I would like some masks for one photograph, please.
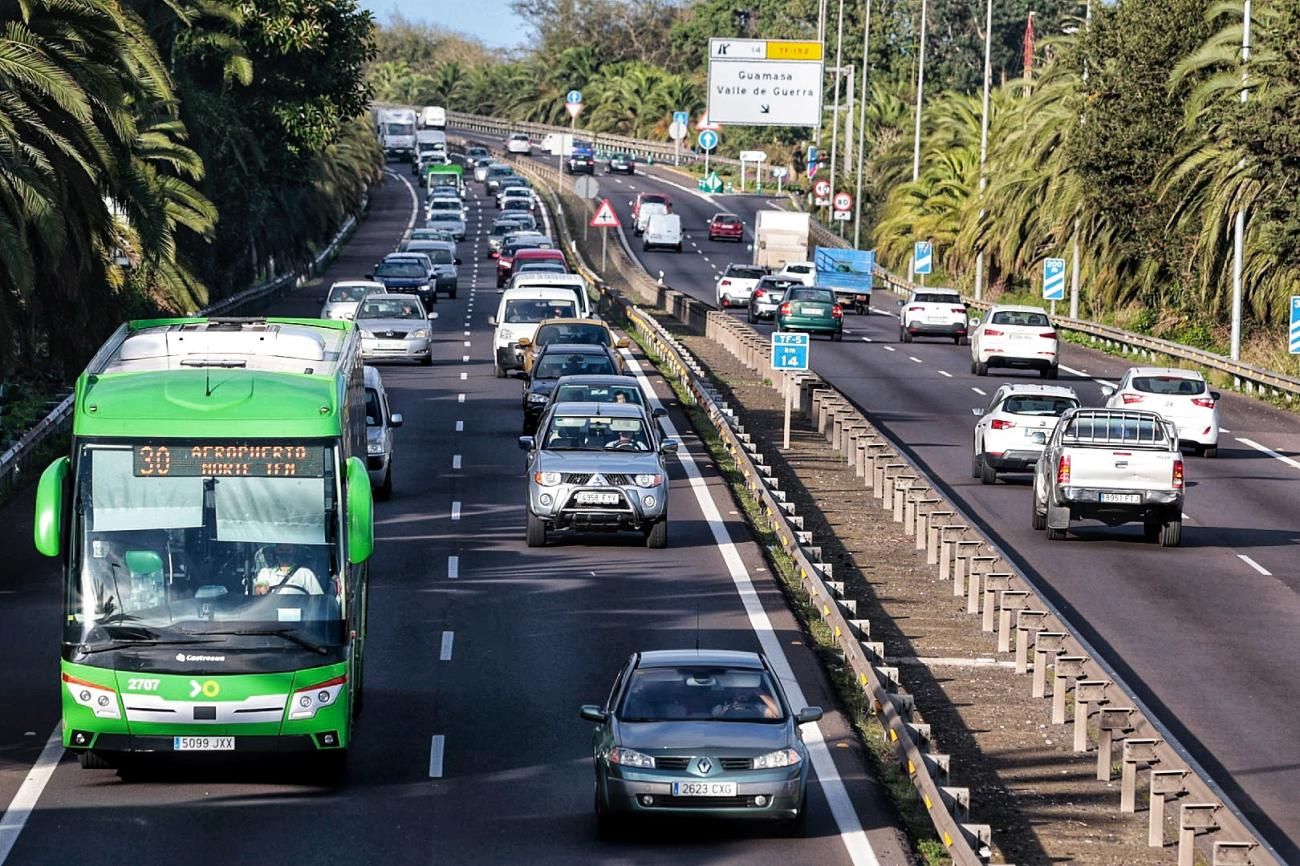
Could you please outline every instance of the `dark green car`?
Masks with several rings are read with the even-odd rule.
[[[814,287],[795,286],[787,290],[775,316],[778,330],[806,332],[812,334],[826,334],[836,341],[842,340],[843,313],[841,307],[835,300],[835,295],[832,290]]]
[[[595,809],[602,834],[616,828],[620,819],[657,815],[685,815],[780,822],[798,836],[806,823],[809,758],[799,727],[822,718],[821,708],[807,707],[792,711],[775,673],[761,653],[712,650],[678,650],[639,653],[631,656],[617,676],[607,704],[581,707],[581,717],[596,723],[593,738],[595,769]]]

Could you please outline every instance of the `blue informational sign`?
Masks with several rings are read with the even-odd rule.
[[[810,145],[807,150],[806,163],[806,169],[807,175],[810,179],[814,177],[818,169],[818,157],[819,151],[817,147]]]
[[[914,243],[914,273],[919,275],[932,273],[932,243],[928,241],[919,241]]]
[[[689,113],[685,111],[674,111],[672,123],[679,123],[685,126],[689,124]]]
[[[707,151],[711,151],[717,147],[719,140],[719,136],[715,131],[709,130],[704,130],[699,133],[697,141],[701,150]]]
[[[809,334],[795,333],[772,332],[771,337],[771,369],[782,371],[803,371],[809,369]]]
[[[582,95],[580,91],[575,89],[568,92],[566,96],[566,102],[570,104],[582,104]]]
[[[1292,296],[1290,310],[1289,347],[1290,354],[1300,354],[1300,296]]]
[[[875,251],[838,248],[828,248],[817,246],[814,250],[815,281],[817,286],[826,287],[856,294],[871,295],[874,279]]]
[[[1043,299],[1051,301],[1065,300],[1065,272],[1066,260],[1059,258],[1049,258],[1044,260],[1043,281]]]

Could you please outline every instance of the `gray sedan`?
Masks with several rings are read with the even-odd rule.
[[[644,409],[640,405],[612,403],[561,403],[552,405],[540,421],[537,436],[520,436],[520,447],[529,452],[527,464],[528,491],[527,542],[530,547],[544,546],[552,530],[603,531],[633,530],[643,532],[648,548],[664,548],[667,544],[667,504],[669,481],[664,458],[679,449],[676,440],[661,440]]]
[[[425,366],[432,365],[430,320],[437,314],[427,314],[418,298],[395,295],[371,296],[363,301],[357,311],[356,322],[362,336],[361,355],[365,361],[399,360],[415,361]]]
[[[715,650],[672,650],[639,653],[631,656],[617,676],[607,704],[582,706],[581,718],[597,723],[592,735],[595,772],[595,811],[603,835],[617,828],[617,821],[633,816],[682,815],[784,822],[796,836],[804,833],[807,811],[806,788],[810,761],[798,726],[821,719],[822,709],[810,706],[793,713],[776,675],[762,653]]]

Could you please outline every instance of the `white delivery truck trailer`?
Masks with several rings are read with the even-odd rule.
[[[759,210],[756,219],[753,264],[774,270],[778,270],[788,263],[807,261],[810,224],[809,214],[796,212],[772,210]]]
[[[394,158],[404,161],[413,159],[415,151],[417,118],[414,109],[382,109],[378,115],[377,122],[380,140],[386,159]]]

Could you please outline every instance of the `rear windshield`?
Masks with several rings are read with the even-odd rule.
[[[550,249],[554,246],[551,241],[538,239],[522,239],[509,242],[506,246],[505,252],[508,256],[520,250],[529,249]]]
[[[834,296],[832,292],[823,289],[807,288],[791,288],[788,292],[785,301],[792,301],[796,300],[829,303],[834,303]]]
[[[991,323],[1011,326],[1050,327],[1050,322],[1047,316],[1041,313],[1018,311],[1000,311],[993,314]]]
[[[452,253],[444,247],[425,246],[422,242],[414,242],[407,248],[413,252],[419,252],[423,253],[431,259],[434,264],[453,264],[453,259]]]
[[[761,267],[729,265],[725,273],[727,276],[745,279],[758,279],[765,275],[764,271]]]
[[[1148,445],[1164,445],[1167,441],[1164,426],[1151,416],[1126,413],[1102,413],[1082,415],[1071,419],[1063,433],[1063,439],[1111,444]]]
[[[736,215],[730,214],[715,215],[714,220],[716,223],[729,225],[739,223],[740,219]]]
[[[427,218],[429,222],[461,222],[461,213],[459,207],[458,208],[443,210],[437,209],[431,210]]]
[[[503,320],[504,324],[537,323],[552,318],[576,318],[576,311],[574,302],[562,299],[515,299],[507,302]]]
[[[534,345],[542,346],[552,343],[610,345],[609,332],[603,325],[595,324],[565,323],[545,325],[539,328],[534,338]]]
[[[447,196],[438,196],[433,198],[429,202],[429,206],[431,210],[443,210],[459,212],[462,207],[458,198]]]
[[[1011,396],[1002,404],[1002,411],[1015,414],[1058,417],[1068,410],[1079,405],[1078,401],[1067,397],[1039,396]]]
[[[669,200],[668,196],[664,194],[647,193],[642,195],[640,201],[642,205],[649,203],[654,203],[667,204]]]
[[[328,299],[328,303],[357,302],[363,300],[369,288],[365,286],[337,286],[332,289]]]
[[[1203,380],[1172,376],[1150,376],[1148,377],[1134,377],[1132,381],[1132,387],[1141,392],[1161,395],[1184,396],[1196,396],[1204,393],[1207,388]]]
[[[562,274],[567,273],[567,268],[563,263],[553,260],[538,260],[528,261],[526,260],[516,265],[514,269],[517,273],[535,273],[537,272]]]
[[[427,272],[424,266],[415,261],[390,261],[380,263],[375,272],[379,276],[407,278],[427,277]]]
[[[509,176],[514,174],[513,168],[509,166],[491,166],[488,170],[488,176],[490,177],[499,178],[505,176]]]
[[[801,285],[801,281],[794,279],[769,276],[765,276],[759,280],[758,286],[759,288],[783,291],[792,286]]]
[[[959,296],[949,294],[937,293],[918,293],[913,298],[912,303],[932,303],[961,305],[962,302]]]

